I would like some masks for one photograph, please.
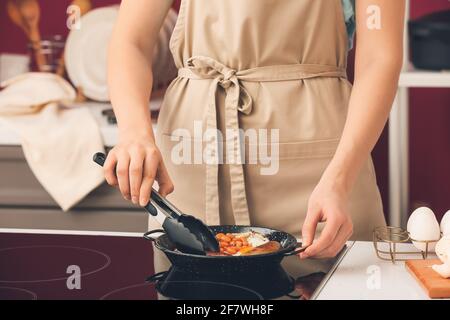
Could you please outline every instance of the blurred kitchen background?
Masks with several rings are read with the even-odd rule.
[[[426,205],[433,209],[439,219],[450,207],[450,72],[436,69],[450,69],[449,54],[446,61],[438,61],[435,55],[431,55],[433,61],[426,61],[426,50],[431,54],[436,52],[436,45],[450,48],[450,2],[446,0],[410,0],[408,6],[408,18],[414,21],[431,13],[447,11],[426,21],[419,22],[418,27],[428,30],[425,34],[418,32],[413,27],[405,37],[406,48],[405,53],[406,59],[398,94],[390,122],[386,128],[373,154],[386,214],[391,225],[404,225],[409,213],[418,206]],[[105,95],[103,74],[104,60],[97,61],[100,50],[106,51],[101,41],[90,47],[95,36],[80,35],[78,31],[71,35],[64,47],[69,31],[67,27],[67,8],[72,4],[72,0],[39,0],[39,22],[34,15],[31,26],[21,26],[10,0],[0,0],[0,77],[2,81],[29,70],[39,70],[57,72],[71,82],[75,93],[74,104],[88,107],[99,125],[102,139],[106,148],[113,146],[117,138],[114,115]],[[139,232],[146,231],[147,217],[138,209],[125,202],[118,192],[103,185],[92,192],[79,203],[63,205],[67,212],[61,210],[62,205],[43,188],[41,179],[37,179],[25,156],[21,144],[20,134],[11,130],[0,121],[0,228]],[[157,83],[150,108],[156,118],[165,87],[176,74],[169,50],[169,37],[176,21],[176,13],[179,8],[179,1],[175,1],[173,10],[166,20],[155,53],[155,79]],[[118,4],[120,0],[76,0],[86,15],[99,14],[85,23],[99,27],[89,32],[106,35],[115,15],[114,10],[98,11],[94,9]],[[37,46],[28,44],[37,37],[42,38]],[[349,67],[349,77],[353,79],[353,61]],[[415,57],[416,69],[410,62],[411,55]],[[415,53],[411,54],[412,43],[416,43]],[[35,3],[26,8],[33,13]],[[16,4],[31,1],[11,1]],[[84,61],[89,54],[93,60]],[[64,61],[62,56],[70,60]]]

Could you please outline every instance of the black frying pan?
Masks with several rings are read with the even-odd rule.
[[[226,273],[233,272],[242,273],[247,271],[252,272],[264,271],[273,267],[277,267],[285,257],[296,255],[304,251],[302,244],[298,242],[294,236],[288,233],[272,229],[258,227],[240,226],[213,226],[209,228],[216,234],[221,233],[242,233],[250,231],[254,231],[264,235],[270,240],[279,242],[282,248],[276,252],[258,255],[242,256],[205,256],[183,253],[178,251],[163,230],[156,230],[148,232],[144,235],[144,238],[153,242],[157,248],[163,252],[174,266],[184,271],[199,273]],[[160,237],[155,235],[163,233]]]

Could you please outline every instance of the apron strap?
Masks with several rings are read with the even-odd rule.
[[[346,70],[335,66],[308,64],[300,64],[260,67],[239,71],[230,68],[211,58],[202,56],[194,56],[187,61],[187,67],[179,69],[178,77],[196,80],[213,79],[210,87],[207,117],[207,130],[211,130],[212,138],[207,142],[206,149],[206,213],[206,224],[211,225],[220,225],[218,184],[219,146],[220,142],[217,135],[217,116],[216,93],[219,86],[225,90],[225,122],[227,133],[232,135],[226,137],[227,159],[230,169],[231,195],[232,207],[236,225],[251,225],[247,201],[243,167],[244,161],[244,141],[241,141],[239,123],[239,112],[248,115],[252,112],[253,101],[247,90],[242,86],[241,81],[256,82],[267,82],[290,81],[324,77],[346,78]]]

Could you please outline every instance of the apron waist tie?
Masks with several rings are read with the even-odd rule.
[[[230,68],[211,58],[202,56],[194,56],[187,61],[187,67],[179,69],[178,77],[196,80],[212,79],[210,89],[207,116],[207,130],[211,129],[217,131],[216,93],[220,85],[225,91],[225,122],[227,133],[232,133],[232,137],[226,137],[227,151],[227,157],[230,151],[233,157],[228,163],[230,168],[231,198],[234,217],[237,225],[250,225],[250,219],[246,195],[243,165],[243,145],[240,138],[239,129],[239,112],[248,115],[252,112],[253,104],[252,98],[246,89],[242,86],[241,81],[256,82],[269,82],[301,80],[322,77],[346,78],[346,70],[335,66],[311,64],[298,64],[260,67],[239,71]],[[211,225],[220,225],[218,184],[219,142],[217,135],[207,143],[205,155],[208,155],[206,162],[206,206],[205,210],[206,216],[206,224]]]

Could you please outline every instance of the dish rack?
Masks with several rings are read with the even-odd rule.
[[[424,260],[427,259],[431,252],[430,248],[432,244],[437,243],[440,239],[425,241],[412,239],[407,231],[398,227],[376,227],[373,232],[373,244],[377,255],[379,259],[393,262],[411,260],[415,256]],[[398,249],[399,244],[409,243],[412,242],[422,243],[426,246],[424,251],[415,250],[417,251],[402,251]],[[382,243],[388,246],[389,250],[379,248]],[[408,256],[408,259],[403,257]]]

